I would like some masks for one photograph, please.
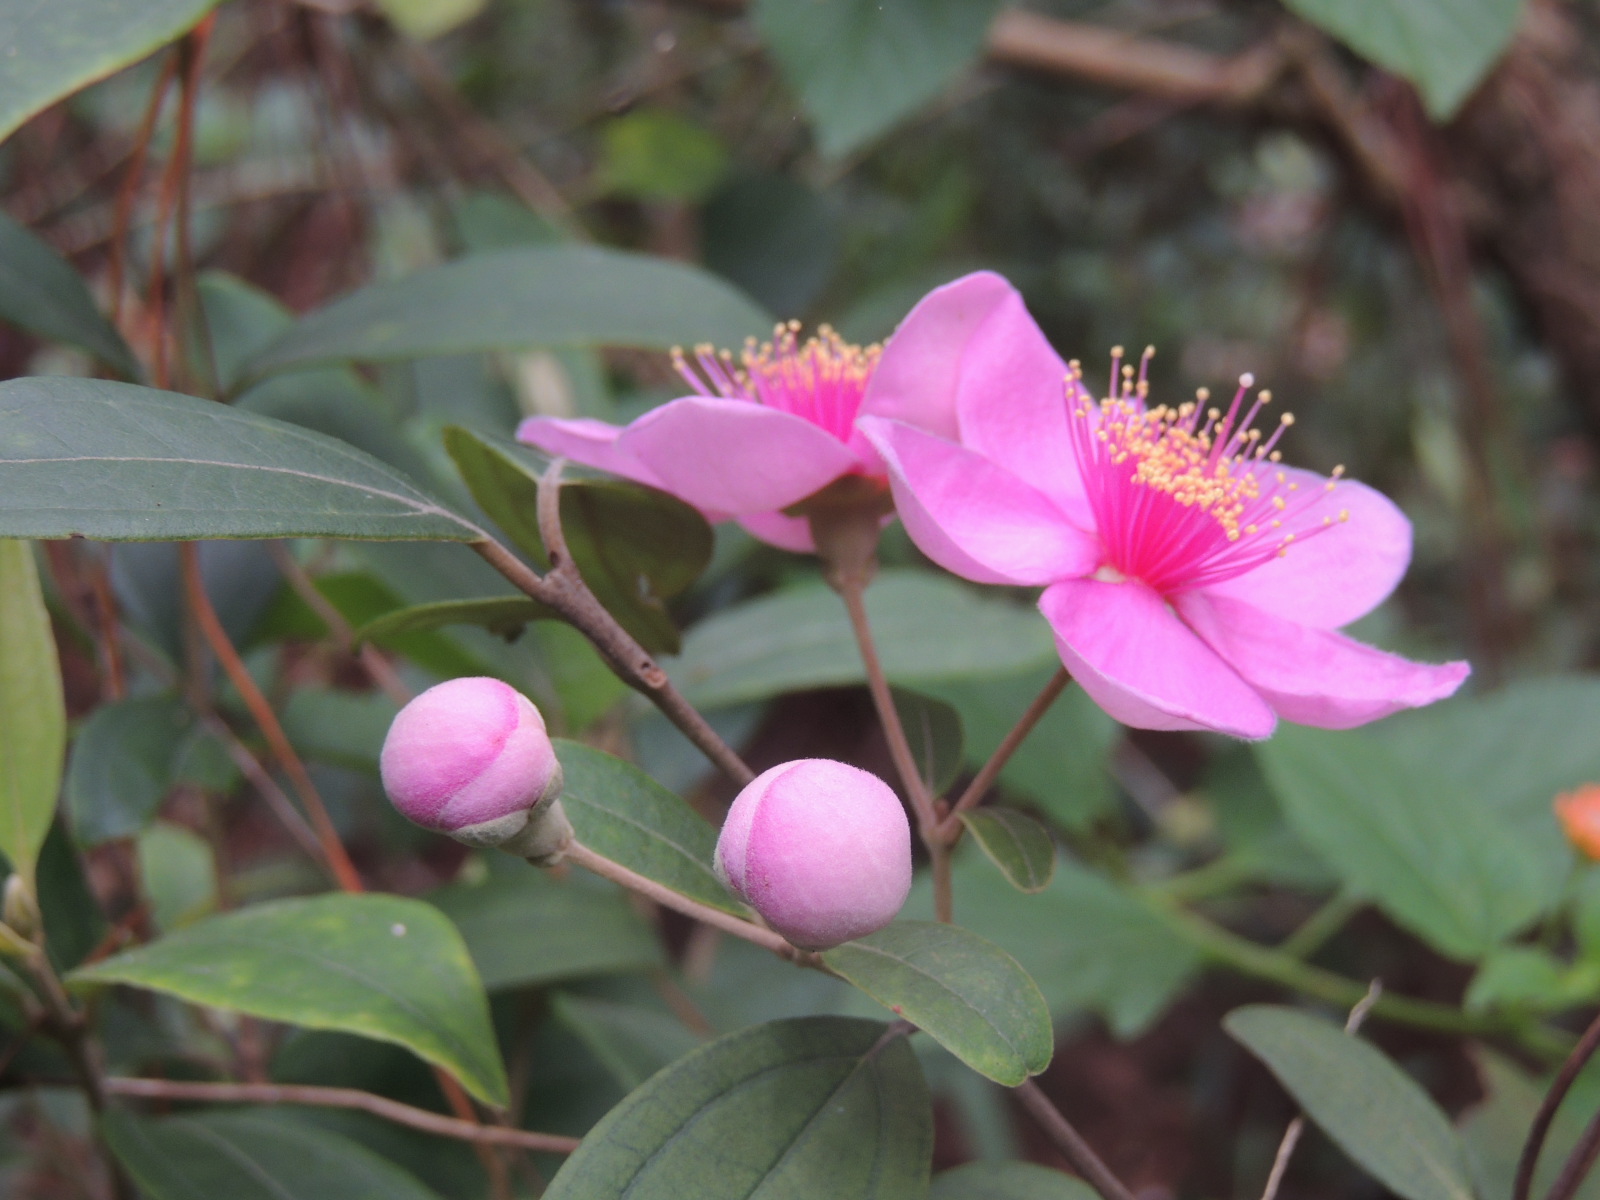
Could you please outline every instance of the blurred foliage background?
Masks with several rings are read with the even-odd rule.
[[[203,392],[299,314],[362,286],[463,256],[574,239],[703,264],[781,318],[832,324],[854,341],[882,339],[926,289],[980,266],[1010,277],[1057,348],[1094,374],[1113,346],[1155,344],[1154,394],[1174,401],[1250,372],[1298,417],[1287,455],[1320,472],[1336,466],[1394,496],[1416,524],[1416,559],[1397,597],[1353,632],[1415,656],[1471,658],[1479,689],[1600,666],[1600,82],[1593,6],[1549,0],[1475,6],[1344,6],[1317,0],[1032,0],[1024,11],[981,0],[372,0],[235,0],[220,6],[200,70],[188,247],[168,236],[176,90],[161,85],[193,46],[133,65],[31,118],[0,150],[3,208],[80,268],[144,362],[170,354],[179,383]],[[1059,968],[1067,1029],[1048,1086],[1141,1197],[1233,1194],[1262,1171],[1291,1107],[1216,1029],[1221,1014],[1265,986],[1209,977],[1152,1026],[1198,964],[1137,924],[1083,872],[1066,911],[1120,932]],[[1253,757],[1209,738],[1121,734],[1072,696],[1006,779],[1091,864],[1149,877],[1244,847],[1256,858],[1221,915],[1263,936],[1284,937],[1335,889],[1328,868],[1286,834]],[[247,408],[335,433],[465,501],[438,439],[446,423],[507,436],[530,413],[623,420],[676,393],[664,354],[565,347],[292,372],[242,390]],[[222,617],[269,686],[365,871],[388,889],[417,893],[463,869],[457,849],[398,826],[380,801],[370,767],[393,706],[257,543],[210,543],[201,558]],[[412,633],[387,646],[417,679],[493,670],[529,689],[560,730],[631,755],[710,814],[729,798],[662,721],[639,714],[576,632],[541,622],[509,646],[482,630]],[[827,666],[712,695],[716,718],[756,765],[824,753],[889,771],[854,669]],[[105,554],[50,549],[72,715],[98,703],[95,570],[105,567],[122,617],[154,660],[182,658],[171,547],[130,545]],[[543,991],[500,994],[495,1015],[516,1036],[534,1125],[578,1133],[636,1080],[625,1063],[595,1084],[589,1035],[630,992],[621,984],[549,1004]],[[449,546],[350,544],[302,555],[326,597],[355,625],[398,606],[499,587]],[[155,773],[178,784],[152,858],[161,926],[212,902],[191,792],[236,788],[232,768],[200,739]],[[1472,975],[1367,909],[1328,949],[1335,966],[1418,995],[1455,1001]],[[816,567],[723,526],[707,573],[672,608],[691,630],[735,604],[814,579]],[[979,1154],[1048,1153],[971,1078],[936,1074],[941,1166]],[[274,1071],[417,1096],[416,1068],[331,1035],[305,1035],[281,1050]],[[308,887],[277,830],[242,805],[225,819],[234,901]],[[1043,662],[1024,672],[928,685],[960,711],[979,762],[1042,681]],[[1451,1040],[1392,1029],[1384,1041],[1456,1113],[1483,1099],[1487,1079]],[[695,994],[712,1015],[763,989],[808,1012],[810,977],[781,984],[737,945]],[[90,372],[84,353],[0,331],[4,375]],[[1367,1195],[1373,1189],[1322,1143],[1294,1175],[1303,1195]],[[481,1190],[469,1152],[424,1156],[384,1147],[449,1196]],[[135,887],[125,860],[103,848],[89,857],[88,885],[114,913]],[[1531,987],[1547,1011],[1594,992],[1598,981],[1545,974]],[[1506,725],[1594,710],[1589,690],[1566,706],[1507,708]],[[29,1161],[31,1195],[71,1195],[70,1172]],[[130,830],[89,806],[79,841],[111,845]],[[890,571],[924,565],[897,530],[882,554]],[[1500,1103],[1526,1081],[1499,1059]],[[1564,953],[1572,939],[1551,924],[1532,939]],[[1293,775],[1293,738],[1262,762]],[[895,576],[900,604],[917,607],[916,578]],[[75,935],[87,950],[105,931],[88,916]],[[37,1148],[46,1120],[17,1117]]]

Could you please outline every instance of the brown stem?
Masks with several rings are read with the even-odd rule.
[[[1578,1142],[1546,1196],[1546,1200],[1570,1200],[1587,1177],[1600,1153],[1600,1112],[1597,1112],[1585,1129]]]
[[[184,277],[188,265],[186,260],[188,202],[187,197],[199,69],[214,18],[208,17],[180,42],[178,49],[180,99],[173,152],[163,173],[155,224],[148,291],[148,303],[153,329],[153,348],[152,380],[157,387],[170,387],[168,323],[166,319],[165,282],[166,233],[176,210],[177,222],[174,228],[180,279]]]
[[[831,581],[846,607],[864,667],[870,692],[887,740],[890,753],[918,820],[920,830],[930,849],[937,840],[937,817],[930,792],[920,773],[893,699],[890,687],[877,652],[864,602],[864,585],[857,577],[841,576]]]
[[[936,920],[941,923],[954,923],[953,908],[952,845],[944,840],[936,840],[928,844],[930,857]]]
[[[505,1146],[548,1153],[572,1153],[580,1143],[578,1138],[475,1123],[448,1117],[355,1089],[306,1085],[206,1083],[119,1077],[111,1077],[103,1081],[107,1094],[174,1101],[268,1104],[295,1104],[356,1109],[425,1132],[476,1143]]]
[[[541,577],[498,542],[487,538],[468,545],[518,589],[555,609],[589,638],[620,678],[649,699],[707,758],[734,782],[742,786],[756,777],[754,772],[673,685],[665,672],[598,602],[567,559],[560,568]]]
[[[322,620],[342,649],[357,656],[370,677],[388,697],[402,707],[414,697],[393,666],[377,648],[366,642],[357,649],[354,643],[354,629],[341,613],[316,586],[310,576],[281,541],[267,542],[269,552],[282,575],[302,601]]]
[[[1031,1078],[1013,1089],[1023,1105],[1052,1143],[1087,1182],[1106,1200],[1134,1200],[1131,1192],[1115,1176],[1078,1132],[1059,1111]]]
[[[815,957],[797,948],[773,931],[723,911],[701,903],[633,871],[575,840],[566,847],[566,859],[598,875],[703,923],[740,937],[789,960],[810,965]]]
[[[1518,1163],[1513,1185],[1512,1200],[1528,1200],[1539,1157],[1558,1109],[1578,1076],[1600,1045],[1600,1015],[1597,1015],[1563,1063],[1540,1105],[1530,1126]]]
[[[125,178],[116,195],[110,243],[109,273],[111,296],[111,321],[118,324],[122,313],[128,231],[148,150],[164,100],[178,67],[178,56],[174,53],[165,58],[137,131]]]
[[[1064,666],[1055,673],[962,794],[941,824],[940,832],[947,841],[953,842],[960,833],[959,814],[977,805],[984,797],[1005,765],[1071,681],[1071,676]]]
[[[473,1147],[488,1178],[492,1200],[511,1200],[511,1183],[506,1161],[490,1142],[474,1139]],[[487,1128],[461,1084],[448,1072],[437,1066],[433,1067],[434,1076],[458,1121],[477,1129]]]
[[[323,856],[343,891],[360,893],[365,888],[302,761],[293,748],[265,696],[261,692],[226,633],[205,590],[194,542],[180,543],[180,557],[185,588],[191,612],[213,653],[245,702],[274,755],[300,797],[321,847]]]

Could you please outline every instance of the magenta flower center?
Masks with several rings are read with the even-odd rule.
[[[1202,389],[1195,402],[1146,408],[1147,368],[1153,350],[1146,350],[1137,369],[1121,362],[1121,348],[1113,350],[1112,395],[1096,402],[1084,387],[1079,363],[1072,363],[1066,386],[1070,433],[1075,456],[1106,555],[1100,578],[1136,578],[1165,596],[1221,582],[1288,553],[1293,544],[1349,518],[1346,510],[1333,510],[1330,500],[1343,467],[1323,484],[1304,487],[1279,465],[1278,440],[1294,420],[1287,412],[1268,438],[1252,425],[1272,394],[1263,389],[1241,420],[1238,413],[1254,379],[1245,375],[1227,412],[1205,405],[1210,395]]]
[[[848,443],[867,387],[882,352],[881,345],[860,346],[844,341],[830,326],[820,326],[816,336],[800,342],[798,321],[776,326],[772,341],[759,344],[750,338],[737,361],[729,351],[717,351],[710,345],[696,346],[692,363],[680,349],[673,349],[674,368],[698,394],[754,402],[798,416]]]

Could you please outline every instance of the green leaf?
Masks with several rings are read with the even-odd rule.
[[[257,1111],[211,1111],[151,1120],[114,1108],[101,1117],[101,1131],[116,1158],[149,1200],[394,1200],[438,1200],[437,1196],[400,1168],[352,1140],[330,1132],[282,1121]]]
[[[218,0],[79,0],[68,3],[38,3],[33,0],[4,0],[0,5],[0,51],[6,66],[0,77],[0,138],[8,137],[24,122],[53,103],[141,59],[186,32],[217,4]]]
[[[574,466],[564,472],[561,493],[561,525],[574,561],[593,594],[647,650],[677,653],[680,635],[663,602],[690,586],[710,562],[713,540],[709,524],[694,508],[662,492]],[[531,448],[457,427],[445,429],[445,445],[477,501],[522,552],[541,565],[548,563],[536,516],[539,480],[552,459]]]
[[[505,861],[481,884],[453,884],[427,897],[456,924],[486,987],[492,990],[551,981],[656,968],[665,964],[659,941],[621,891],[580,874],[561,880],[521,862]]]
[[[670,1066],[627,1097],[594,1128],[552,1181],[545,1200],[742,1200],[755,1194],[801,1197],[872,1197],[876,1200],[921,1200],[926,1194],[932,1139],[932,1110],[919,1065],[904,1036],[882,1041],[885,1026],[878,1022],[820,1017],[778,1021],[726,1035]]]
[[[1040,892],[1048,886],[1054,874],[1057,850],[1048,831],[1032,818],[1017,810],[991,806],[962,813],[960,819],[979,846],[1013,886],[1026,893]]]
[[[954,874],[957,921],[1014,955],[1036,982],[1057,1018],[1087,1009],[1102,1015],[1117,1036],[1131,1037],[1145,1029],[1189,982],[1201,962],[1191,944],[1119,885],[1068,860],[1060,863],[1048,888],[1035,894],[1019,893],[973,851],[957,855]],[[924,877],[915,884],[905,914],[932,914],[931,892]]]
[[[597,173],[600,184],[608,193],[645,200],[699,202],[714,189],[726,171],[729,153],[714,134],[668,109],[641,108],[607,122],[600,131],[602,153]]]
[[[6,215],[0,213],[0,318],[42,339],[63,342],[87,351],[115,370],[130,378],[140,375],[139,365],[120,335],[99,310],[79,273],[47,244]]]
[[[1463,1004],[1468,1011],[1478,1012],[1495,1009],[1527,1013],[1555,1012],[1584,1003],[1600,993],[1600,963],[1583,959],[1569,966],[1542,947],[1529,945],[1512,945],[1498,948],[1488,956],[1468,987]]]
[[[814,126],[820,150],[827,157],[837,157],[862,146],[929,102],[979,58],[998,0],[808,0],[757,0],[753,12],[756,24]]]
[[[61,778],[66,736],[66,716],[53,630],[43,599],[31,544],[0,539],[0,851],[22,877],[32,883],[38,856],[54,815]]]
[[[685,636],[682,655],[667,669],[691,702],[701,707],[720,707],[794,690],[860,683],[865,677],[854,636],[839,596],[819,585],[808,585],[732,606],[699,623]],[[892,680],[917,686],[938,680],[1012,673],[1056,659],[1050,630],[1033,610],[993,596],[984,596],[949,579],[918,570],[883,571],[866,594],[866,606],[885,671]]]
[[[65,797],[76,840],[84,847],[139,833],[152,819],[172,783],[179,756],[188,744],[193,719],[187,706],[176,696],[157,696],[110,702],[96,709],[76,735],[65,781]]]
[[[1524,0],[1284,0],[1288,8],[1340,40],[1365,57],[1412,82],[1421,93],[1430,115],[1438,122],[1450,119],[1511,43],[1521,16]]]
[[[401,32],[414,39],[427,40],[442,35],[480,13],[486,4],[486,0],[377,0],[378,7]]]
[[[934,796],[942,795],[952,784],[963,763],[964,736],[961,717],[954,707],[943,701],[908,689],[896,687],[891,690],[893,702],[921,775]]]
[[[507,1101],[507,1083],[490,1024],[483,988],[459,933],[437,909],[420,901],[378,894],[342,894],[272,902],[210,918],[148,944],[72,973],[76,985],[120,983],[174,995],[191,1002],[316,1029],[340,1030],[404,1046],[425,1060],[452,1073],[480,1100],[502,1107]]]
[[[1420,1086],[1377,1049],[1324,1020],[1291,1009],[1256,1004],[1231,1012],[1223,1022],[1227,1031],[1267,1065],[1310,1118],[1352,1158],[1389,1189],[1408,1200],[1475,1200],[1465,1153],[1446,1116]]]
[[[1381,740],[1360,730],[1338,733],[1289,726],[1255,749],[1295,831],[1358,893],[1370,897],[1391,916],[1451,958],[1477,959],[1551,907],[1559,899],[1562,877],[1551,873],[1539,847],[1520,837],[1515,826],[1443,772],[1420,762],[1408,762]]]
[[[1097,1193],[1079,1178],[1034,1163],[1001,1161],[977,1161],[935,1175],[927,1200],[1095,1200]]]
[[[219,404],[133,385],[77,378],[23,378],[0,383],[0,535],[44,538],[87,537],[109,540],[151,540],[317,536],[372,539],[474,540],[483,534],[392,469],[335,439]]]
[[[742,916],[745,910],[729,896],[711,867],[718,833],[680,798],[629,763],[576,742],[556,739],[554,743],[566,779],[561,800],[579,840],[601,855],[697,901]]]
[[[560,244],[483,252],[394,281],[364,288],[306,316],[249,365],[253,377],[288,368],[347,361],[382,361],[497,350],[570,346],[629,346],[656,350],[705,342],[737,348],[747,336],[769,334],[773,319],[735,289],[699,268],[658,258],[593,246]]]
[[[559,992],[551,1000],[552,1013],[585,1044],[626,1091],[632,1091],[661,1069],[700,1046],[705,1039],[692,1032],[670,1014],[652,1008]]]
[[[828,966],[892,1011],[915,1024],[977,1072],[1010,1087],[1046,1069],[1054,1052],[1050,1011],[1038,987],[1016,960],[1003,950],[963,927],[929,922],[898,921],[877,932],[823,953]]]
[[[1070,687],[1055,702],[1002,769],[999,782],[1007,792],[1029,800],[1069,830],[1083,830],[1113,807],[1114,797],[1106,761],[1111,746],[1119,735],[1116,723],[1078,688]],[[991,678],[975,678],[930,684],[926,690],[956,707],[965,728],[967,766],[975,772],[987,761],[1060,666],[1053,657],[1023,672]]]
[[[397,609],[377,618],[356,630],[354,636],[356,642],[383,642],[404,634],[429,631],[462,624],[478,626],[507,639],[518,637],[527,624],[537,620],[558,620],[560,616],[546,605],[527,597],[510,596],[504,597],[443,601]]]
[[[140,880],[150,901],[152,917],[158,930],[169,932],[209,914],[217,905],[217,866],[210,844],[189,829],[159,820],[140,834],[136,846]]]

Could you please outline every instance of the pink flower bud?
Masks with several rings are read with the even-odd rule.
[[[717,844],[716,869],[729,888],[795,945],[818,951],[875,931],[893,920],[906,900],[912,877],[910,825],[895,793],[876,775],[827,759],[805,759],[774,766],[747,785],[732,804]]]
[[[438,684],[410,701],[393,720],[379,759],[383,786],[396,808],[411,821],[473,845],[497,846],[523,831],[534,814],[560,794],[563,775],[539,712],[529,700],[502,681],[484,677],[465,677]]]

